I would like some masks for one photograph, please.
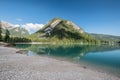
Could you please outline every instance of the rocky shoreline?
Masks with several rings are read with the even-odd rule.
[[[116,77],[117,76],[107,74],[105,73],[97,72],[99,71],[94,71],[85,67],[81,67],[76,64],[70,63],[71,62],[57,60],[53,58],[50,58],[42,56],[29,56],[22,54],[17,54],[19,53],[19,50],[14,48],[8,47],[6,47],[0,46],[0,80],[120,80],[120,78]],[[18,53],[16,53],[17,51]]]

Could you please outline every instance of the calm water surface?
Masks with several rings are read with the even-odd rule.
[[[93,69],[96,68],[104,71],[105,70],[109,72],[110,73],[112,73],[119,76],[120,74],[120,46],[93,46],[83,45],[85,46],[79,45],[54,45],[32,44],[20,44],[15,46],[18,48],[20,48],[28,50],[28,55],[30,56],[34,56],[43,55],[56,58],[64,60],[68,60],[72,62],[73,62],[87,66],[91,67],[91,65]]]

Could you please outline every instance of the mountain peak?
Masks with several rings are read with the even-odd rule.
[[[58,18],[54,18],[50,24],[49,25],[53,28],[57,26],[62,20],[63,19]]]
[[[73,37],[76,35],[81,34],[81,36],[84,32],[85,34],[84,30],[74,23],[72,21],[66,20],[59,18],[55,18],[51,20],[50,20],[48,24],[47,24],[41,29],[36,33],[40,33],[40,36],[44,37],[43,36],[47,37],[45,36],[50,37],[57,37],[55,36],[60,37],[64,38],[65,36],[66,38],[70,37],[68,38]],[[80,36],[77,37],[80,38]]]
[[[73,22],[69,20],[65,20],[60,18],[55,18],[51,20],[51,22],[50,26],[54,27],[58,25],[60,22],[64,22],[64,24],[71,26],[76,30],[79,30],[81,34],[82,33],[84,32],[82,28],[81,28]]]
[[[49,23],[44,26],[43,29],[40,30],[41,31],[41,30],[45,30],[45,31],[51,28],[51,29],[53,29],[61,26],[59,26],[60,24],[64,26],[67,26],[69,29],[70,27],[73,28],[75,30],[79,31],[80,33],[84,33],[84,30],[77,25],[71,21],[69,20],[65,20],[60,18],[54,18],[53,19],[49,21]],[[47,29],[45,30],[45,29]]]

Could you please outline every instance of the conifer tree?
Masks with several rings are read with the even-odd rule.
[[[0,22],[0,41],[2,41],[2,27]]]
[[[6,29],[5,37],[5,41],[8,42],[10,38],[10,33],[8,29]]]

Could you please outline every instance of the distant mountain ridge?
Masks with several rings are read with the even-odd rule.
[[[2,21],[0,21],[0,26],[2,27],[2,31],[4,35],[5,34],[5,30],[8,29],[10,33],[11,36],[18,37],[24,37],[29,35],[29,32],[25,29],[20,27],[16,27],[16,26],[8,22]]]
[[[103,34],[90,33],[89,32],[90,35],[99,40],[105,40],[110,41],[108,40],[113,41],[120,41],[120,36],[116,36]]]
[[[2,21],[0,21],[0,25],[2,28],[3,29],[8,29],[8,30],[13,28],[16,27],[12,24],[8,22]]]

